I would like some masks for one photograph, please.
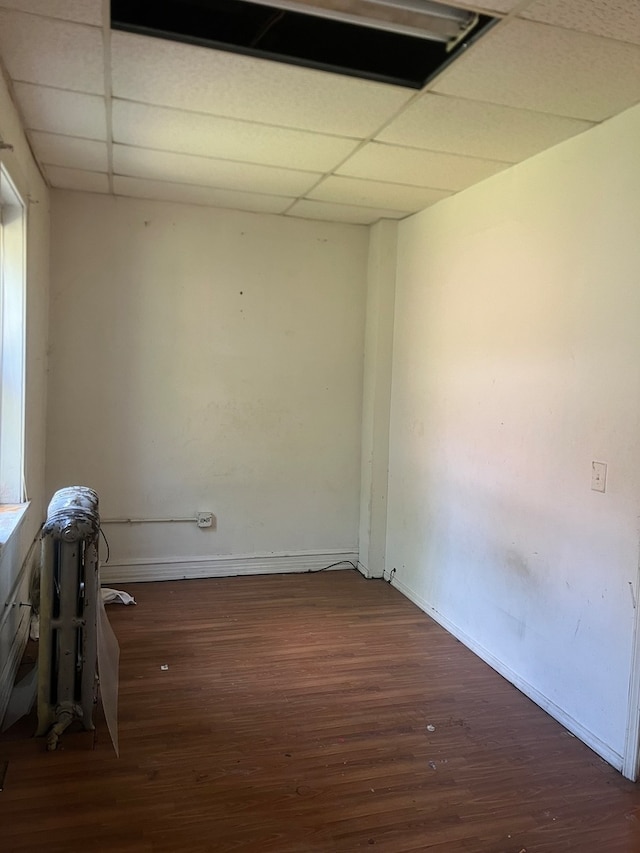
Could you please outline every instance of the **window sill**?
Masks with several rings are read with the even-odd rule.
[[[0,505],[0,554],[7,545],[12,536],[19,528],[25,516],[30,503],[29,501],[19,504],[6,504]]]

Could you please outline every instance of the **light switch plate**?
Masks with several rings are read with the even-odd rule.
[[[592,469],[591,490],[598,491],[604,493],[606,489],[606,485],[607,467],[606,463],[594,461],[592,463]]]

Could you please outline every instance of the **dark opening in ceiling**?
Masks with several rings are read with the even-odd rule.
[[[440,71],[464,48],[497,20],[487,16],[469,14],[470,23],[459,43],[434,40],[300,12],[277,7],[281,0],[273,0],[274,6],[237,0],[111,0],[111,23],[113,29],[183,42],[419,89]]]

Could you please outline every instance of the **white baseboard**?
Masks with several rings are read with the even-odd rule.
[[[623,767],[623,757],[547,697],[474,640],[409,587],[393,576],[390,583],[469,649],[569,731],[589,747],[603,759],[620,772]]]
[[[149,582],[168,580],[224,577],[250,575],[313,572],[328,569],[349,569],[348,561],[357,566],[358,552],[354,549],[343,550],[311,551],[267,554],[221,555],[193,558],[134,558],[127,560],[120,560],[101,565],[100,575],[102,584]]]
[[[372,579],[372,576],[368,569],[364,564],[357,560],[356,562],[357,570],[367,579]]]

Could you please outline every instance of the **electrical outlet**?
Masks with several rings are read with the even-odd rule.
[[[210,528],[214,526],[214,517],[213,513],[209,512],[197,512],[197,526],[200,528]]]

